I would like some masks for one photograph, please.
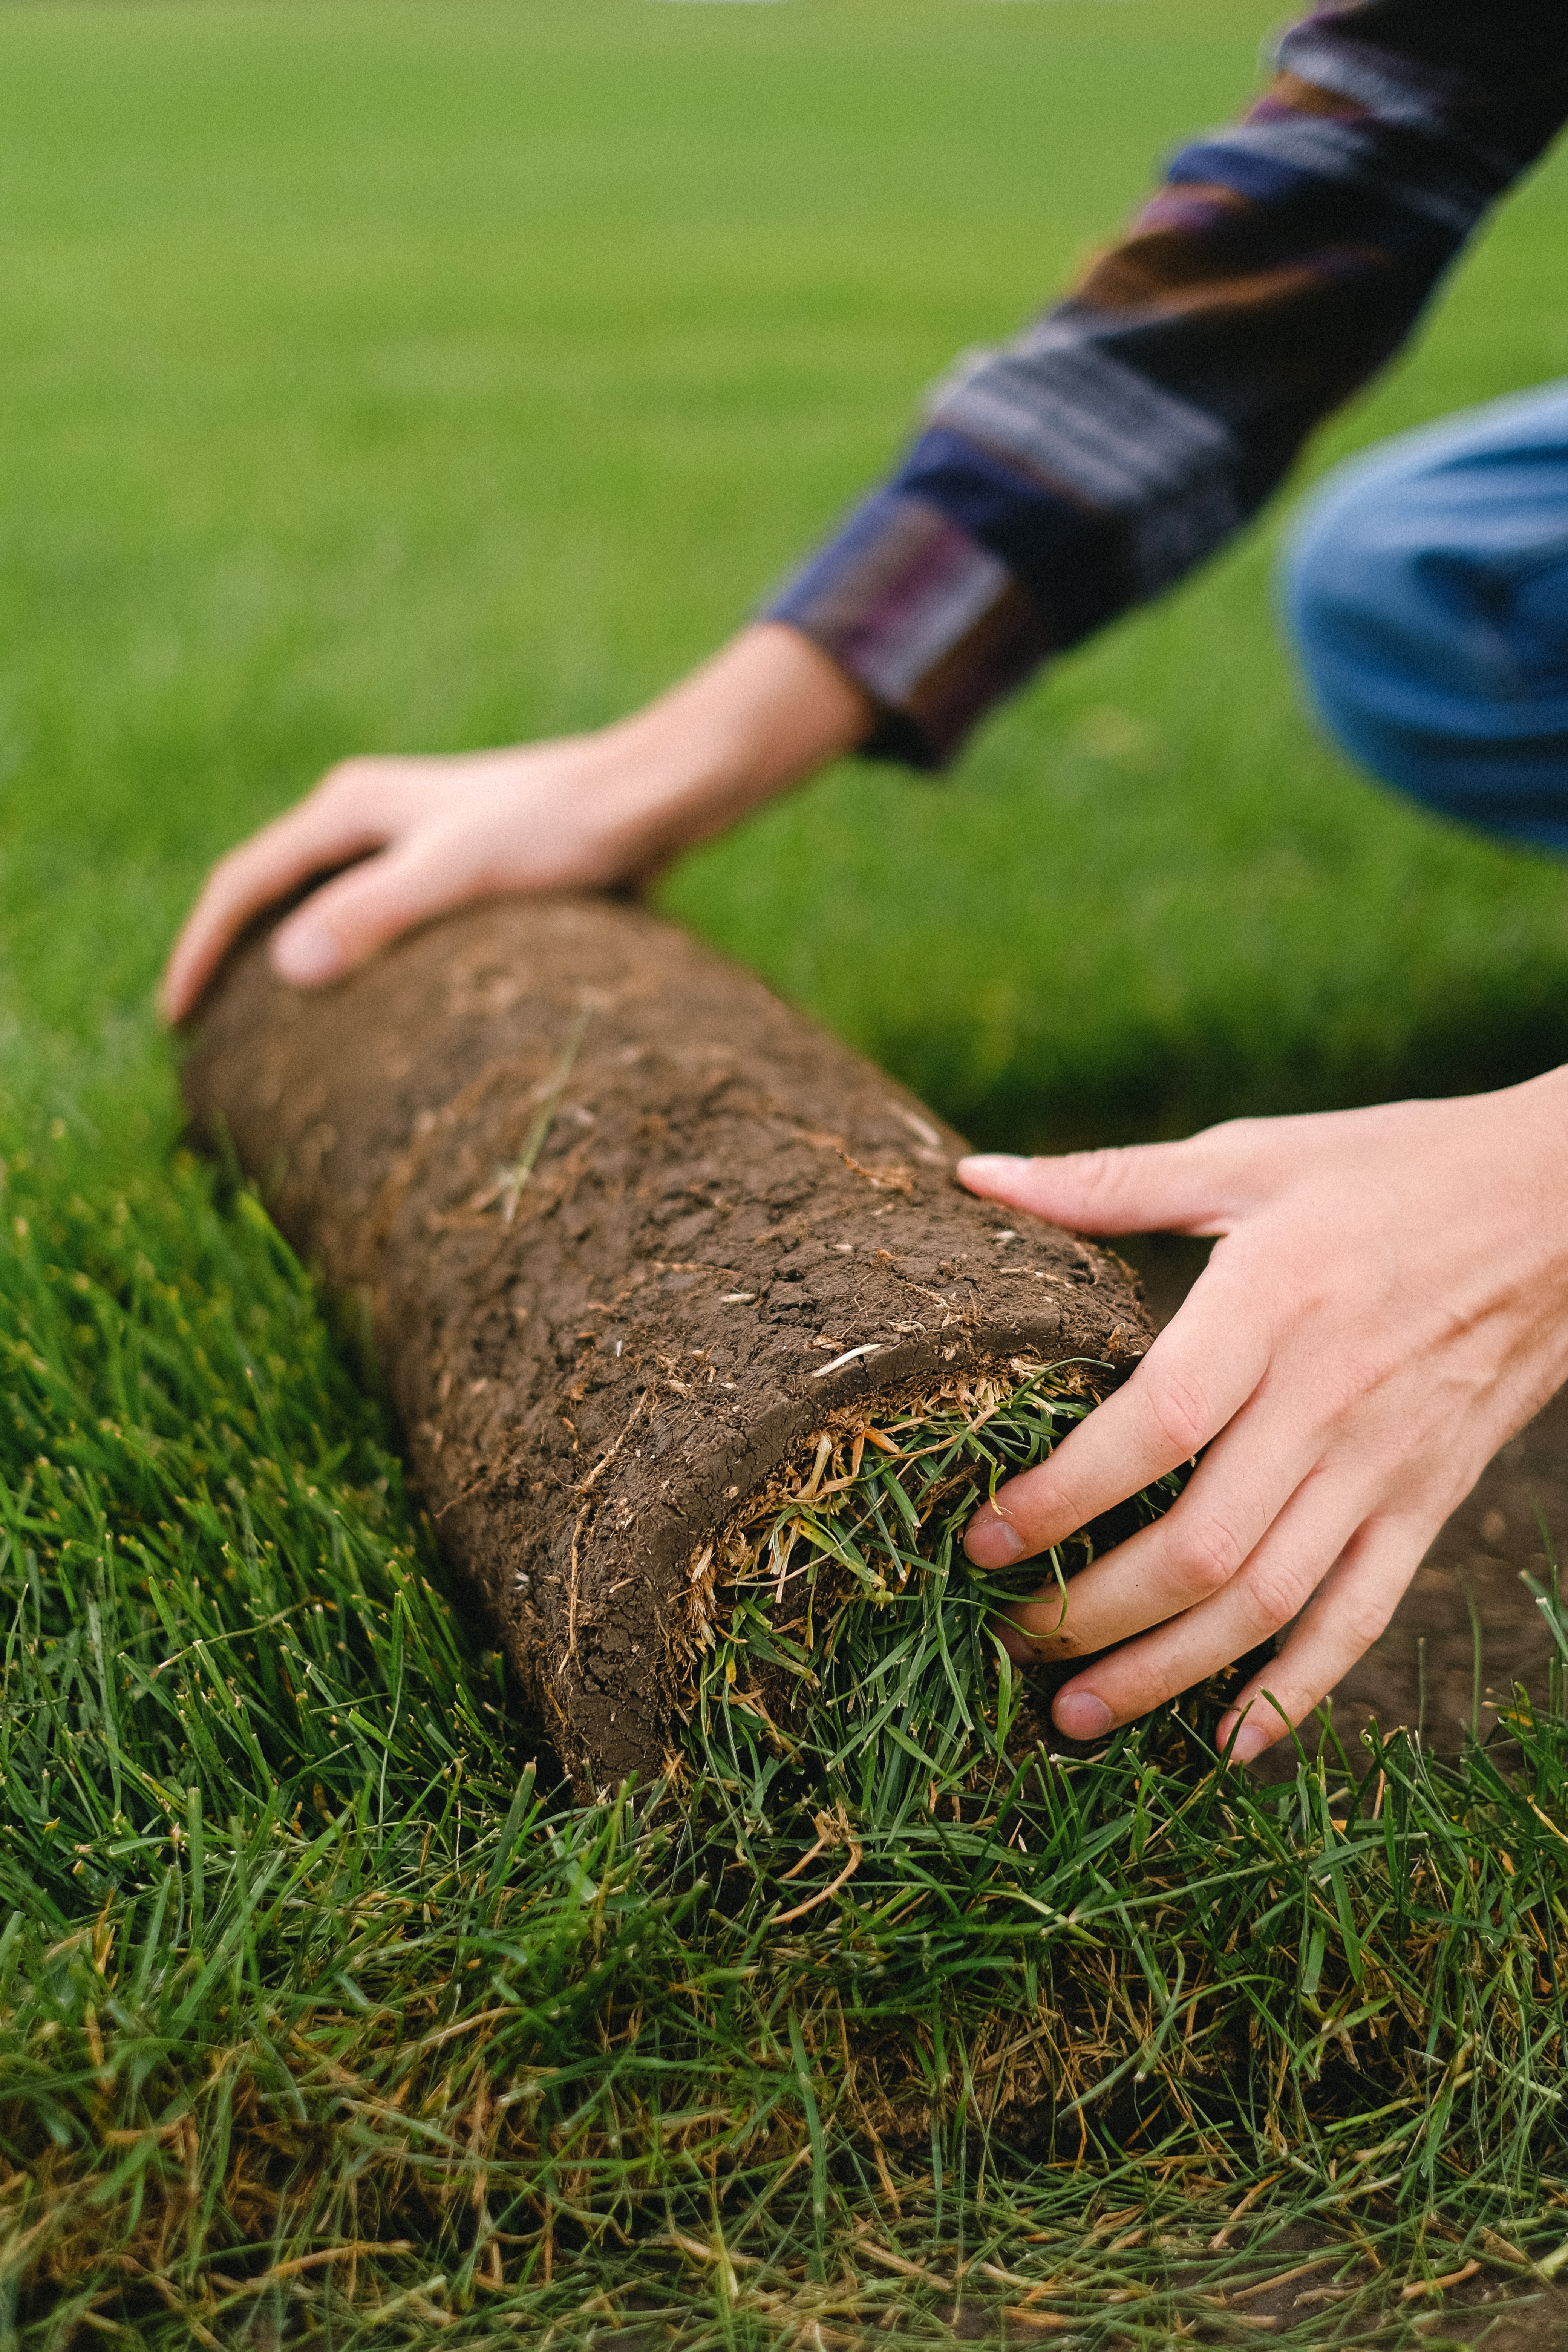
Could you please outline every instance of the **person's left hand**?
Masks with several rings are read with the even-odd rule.
[[[1492,1455],[1568,1377],[1568,1070],[1494,1095],[1219,1126],[1184,1142],[1037,1160],[980,1155],[959,1163],[966,1186],[1012,1207],[1098,1235],[1163,1230],[1223,1236],[1186,1303],[1125,1384],[1079,1424],[1047,1461],[1007,1483],[971,1522],[965,1548],[977,1564],[996,1569],[1046,1551],[1097,1516],[1201,1452],[1200,1464],[1171,1511],[1071,1579],[1065,1602],[1054,1581],[1011,1612],[1003,1630],[1011,1655],[1026,1662],[1108,1652],[1057,1694],[1054,1719],[1068,1737],[1094,1739],[1207,1677],[1296,1620],[1274,1664],[1248,1682],[1218,1728],[1247,1761],[1306,1717],[1382,1631],[1429,1544]]]

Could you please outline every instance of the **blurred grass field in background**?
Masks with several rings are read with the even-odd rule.
[[[1273,8],[1249,1],[804,0],[762,8],[589,0],[264,5],[12,5],[0,14],[0,677],[6,1085],[19,1106],[137,1105],[147,1138],[167,1132],[169,1098],[146,993],[177,917],[209,859],[348,751],[457,748],[590,724],[623,710],[714,646],[893,456],[927,383],[962,347],[1007,332],[1117,224],[1169,145],[1247,97]],[[1568,925],[1556,866],[1465,839],[1362,783],[1317,739],[1296,698],[1270,607],[1275,518],[1198,581],[1057,670],[990,728],[943,784],[854,764],[684,866],[667,902],[903,1075],[987,1142],[1175,1130],[1213,1115],[1484,1086],[1568,1055]],[[1504,208],[1409,357],[1316,446],[1312,463],[1433,415],[1568,370],[1563,274],[1568,158]]]
[[[1556,1687],[1509,1782],[1480,1755],[1445,1773],[1402,1739],[1263,1792],[1205,1776],[1173,1716],[1040,1786],[1016,1886],[924,1827],[920,1901],[944,1921],[937,1953],[847,1894],[784,1945],[767,1893],[676,1809],[572,1808],[520,1769],[532,1748],[498,1667],[454,1615],[377,1413],[337,1361],[310,1291],[258,1210],[171,1156],[177,1097],[148,996],[168,940],[208,860],[349,751],[473,746],[610,718],[710,648],[882,467],[954,351],[1008,331],[1136,200],[1164,148],[1245,99],[1271,12],[1248,0],[798,0],[769,9],[616,0],[247,0],[109,5],[0,8],[0,1147],[7,1165],[0,1259],[0,2352],[56,2352],[97,2335],[174,2346],[586,2344],[836,2347],[948,2341],[963,2315],[1069,2343],[1441,2341],[1450,2276],[1539,2286],[1568,2263],[1562,2130],[1564,1735]],[[672,874],[665,902],[995,1144],[1176,1130],[1205,1117],[1494,1083],[1568,1055],[1568,935],[1557,868],[1450,835],[1348,774],[1300,713],[1270,613],[1272,520],[1197,582],[1062,667],[995,722],[942,785],[848,765]],[[1507,207],[1412,356],[1318,446],[1312,460],[1568,368],[1561,161]],[[996,2095],[1044,2016],[1055,2115],[1021,2158]]]

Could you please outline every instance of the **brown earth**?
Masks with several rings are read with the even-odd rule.
[[[447,1555],[481,1601],[583,1795],[663,1766],[690,1631],[692,1565],[700,1547],[834,1414],[887,1410],[935,1387],[1007,1373],[1014,1362],[1093,1358],[1101,1391],[1131,1368],[1152,1335],[1123,1267],[1100,1250],[963,1193],[952,1174],[963,1140],[900,1088],[716,954],[644,910],[604,899],[538,898],[474,908],[404,939],[331,991],[302,995],[273,979],[259,936],[233,957],[203,1013],[184,1078],[197,1129],[226,1129],[243,1169],[259,1178],[279,1226],[335,1290],[363,1294],[415,1474]]]
[[[1565,1389],[1501,1451],[1473,1492],[1442,1528],[1386,1631],[1331,1696],[1334,1727],[1354,1760],[1359,1733],[1374,1716],[1385,1731],[1401,1725],[1421,1730],[1430,1750],[1454,1755],[1462,1748],[1473,1722],[1482,1739],[1491,1735],[1516,1684],[1544,1704],[1553,1639],[1521,1574],[1546,1582],[1551,1568],[1542,1520],[1553,1545],[1568,1535],[1568,1395]],[[1117,1243],[1118,1249],[1139,1269],[1152,1319],[1162,1328],[1176,1312],[1206,1261],[1209,1244],[1147,1235]],[[1258,1769],[1266,1778],[1294,1770],[1295,1756],[1288,1746],[1269,1751]],[[1475,1706],[1476,1625],[1481,1648],[1480,1702]]]
[[[1086,1354],[1130,1370],[1150,1331],[1113,1259],[1049,1228],[1009,1229],[1005,1213],[959,1192],[950,1171],[962,1140],[921,1105],[722,960],[644,911],[599,899],[483,907],[425,929],[324,995],[301,996],[272,981],[257,939],[232,961],[204,1015],[184,1081],[197,1125],[223,1121],[286,1233],[336,1287],[368,1293],[393,1398],[446,1549],[478,1591],[584,1790],[659,1768],[691,1552],[839,1407],[869,1410],[941,1379],[1005,1370],[1008,1358]],[[1552,1637],[1519,1573],[1547,1574],[1542,1528],[1568,1531],[1568,1391],[1507,1446],[1435,1542],[1388,1631],[1334,1693],[1334,1725],[1351,1750],[1368,1718],[1417,1727],[1438,1752],[1491,1732],[1515,1683],[1544,1698]],[[1208,1247],[1158,1235],[1118,1244],[1142,1276],[1155,1328],[1177,1309]],[[1265,1775],[1293,1768],[1289,1748],[1264,1759]],[[1070,1667],[1041,1675],[1041,1700]]]

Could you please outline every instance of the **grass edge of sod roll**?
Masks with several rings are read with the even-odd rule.
[[[550,1792],[499,1670],[453,1612],[374,1406],[351,1389],[308,1281],[253,1198],[186,1161],[115,1196],[16,1154],[7,1178],[0,1306],[11,1405],[4,1443],[4,1844],[0,1853],[0,2315],[19,2347],[128,2328],[148,2344],[275,2341],[491,2344],[536,2327],[562,2346],[632,2326],[690,2347],[800,2341],[946,2342],[954,2319],[1100,2342],[1248,2336],[1280,2297],[1279,2327],[1314,2343],[1440,2342],[1443,2310],[1487,2280],[1548,2295],[1568,2239],[1561,2099],[1568,1732],[1559,1674],[1544,1708],[1514,1710],[1512,1763],[1476,1749],[1448,1770],[1400,1732],[1263,1790],[1215,1769],[1199,1721],[1169,1710],[1088,1759],[1033,1758],[1027,1801],[1041,1830],[1005,1902],[958,1903],[958,1839],[918,1934],[862,1921],[854,1884],[781,1928],[779,1894],[668,1785],[583,1808]],[[1034,2099],[996,2095],[1009,2068]]]
[[[1116,1381],[1111,1367],[1081,1358],[1043,1364],[1016,1357],[1006,1376],[978,1371],[873,1396],[833,1412],[689,1560],[686,1751],[669,1768],[698,1807],[721,1803],[737,1843],[767,1874],[751,1841],[798,1843],[783,1880],[797,1880],[819,1853],[848,1850],[854,1858],[834,1890],[868,1861],[904,1860],[910,1819],[950,1807],[954,1824],[978,1823],[983,1838],[964,1865],[968,1892],[1023,1833],[1014,1783],[1042,1743],[1057,1746],[1037,1675],[1016,1673],[994,1627],[996,1611],[1054,1578],[1058,1583],[1168,1507],[1184,1481],[1177,1473],[1009,1575],[976,1570],[962,1551],[963,1532],[974,1509],[1006,1478],[1038,1465]],[[899,1886],[891,1909],[905,1919],[910,1888]],[[805,1884],[804,1910],[827,1898]]]

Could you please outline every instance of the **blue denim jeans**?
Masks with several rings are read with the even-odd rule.
[[[1505,400],[1383,445],[1333,473],[1310,504],[1286,560],[1282,587],[1287,619],[1315,707],[1349,757],[1436,811],[1493,834],[1568,853],[1568,382]]]

